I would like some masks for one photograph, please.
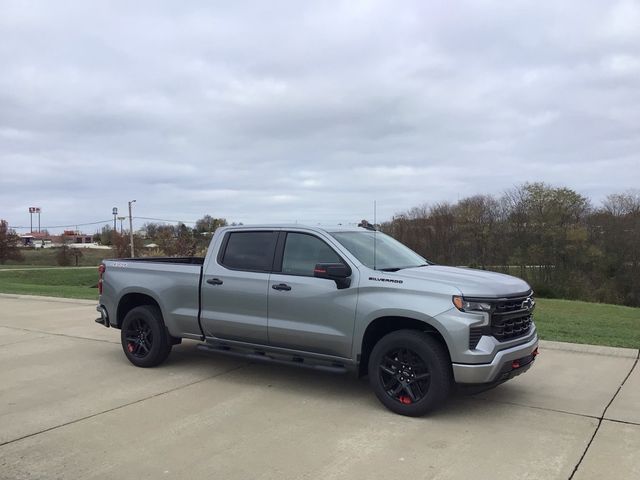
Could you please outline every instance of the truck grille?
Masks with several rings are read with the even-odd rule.
[[[532,323],[532,312],[534,303],[530,295],[498,301],[495,305],[495,309],[491,315],[491,334],[499,341],[504,341],[526,335],[530,331]]]
[[[504,320],[492,320],[491,329],[491,334],[499,341],[505,341],[525,335],[529,332],[532,322],[532,314],[527,314],[526,316]]]
[[[493,304],[490,320],[490,325],[482,327],[471,327],[469,335],[469,348],[472,349],[476,348],[482,336],[485,335],[492,336],[501,342],[510,340],[527,335],[531,330],[533,321],[533,317],[532,313],[534,304],[533,299],[531,294],[521,296],[512,298],[496,300],[488,299],[474,299]]]

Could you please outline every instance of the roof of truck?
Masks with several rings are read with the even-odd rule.
[[[344,226],[340,225],[336,226],[332,226],[316,225],[316,226],[300,224],[255,224],[251,225],[242,225],[228,226],[224,228],[245,229],[305,229],[328,232],[328,233],[345,232],[361,232],[372,231],[362,227],[352,226]]]

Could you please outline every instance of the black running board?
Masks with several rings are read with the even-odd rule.
[[[225,355],[250,361],[273,364],[293,366],[308,369],[339,374],[347,373],[348,369],[343,365],[337,364],[327,364],[317,363],[317,360],[295,356],[289,357],[285,355],[281,355],[282,358],[276,358],[270,353],[258,351],[244,351],[223,345],[198,344],[197,349],[204,352]]]

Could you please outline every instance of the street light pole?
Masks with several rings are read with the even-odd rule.
[[[134,246],[133,228],[132,223],[132,204],[137,200],[133,200],[128,202],[129,215],[130,233],[130,239],[131,257],[135,259]]]
[[[114,216],[113,223],[113,231],[116,231],[117,229],[117,225],[116,223],[117,219],[118,209],[117,207],[113,207],[112,212],[113,218]]]

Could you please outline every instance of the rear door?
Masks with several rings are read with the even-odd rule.
[[[201,290],[202,299],[201,322],[206,336],[267,345],[267,302],[268,281],[273,262],[278,232],[271,230],[261,230],[251,231],[237,230],[228,232],[224,236],[216,258],[211,258],[205,268]]]
[[[273,272],[269,281],[269,342],[271,346],[283,347],[310,352],[350,358],[357,298],[357,270],[352,266],[352,281],[350,288],[338,289],[335,281],[313,277],[313,271],[316,263],[346,263],[336,251],[323,239],[313,234],[298,232],[282,232]]]

